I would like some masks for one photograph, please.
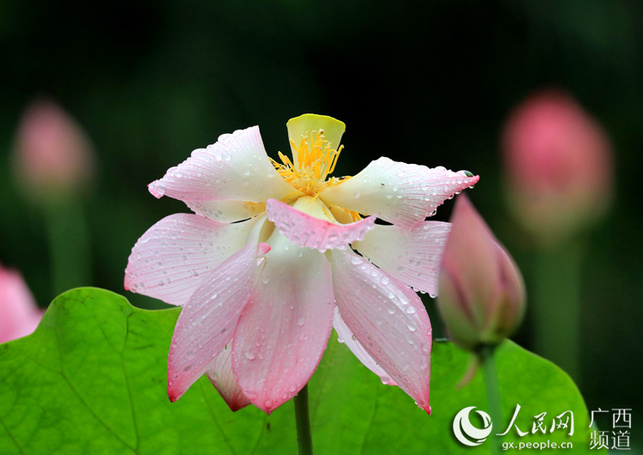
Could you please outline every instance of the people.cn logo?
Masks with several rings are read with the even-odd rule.
[[[458,412],[453,421],[453,431],[456,438],[460,443],[469,446],[477,446],[483,443],[491,433],[493,427],[490,416],[485,412],[480,410],[476,410],[477,414],[482,418],[483,428],[478,428],[471,423],[470,418],[470,412],[476,408],[475,406],[471,406],[465,408]]]

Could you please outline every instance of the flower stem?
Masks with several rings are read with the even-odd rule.
[[[495,362],[495,351],[497,346],[493,345],[483,345],[479,352],[482,366],[487,398],[487,404],[490,412],[490,416],[493,424],[497,429],[503,420],[500,393]],[[500,454],[499,438],[492,433],[490,442],[492,454]]]
[[[45,212],[49,244],[50,263],[53,297],[64,291],[74,287],[91,285],[89,235],[80,201],[69,199],[53,201],[45,207]]]
[[[294,398],[295,413],[298,445],[299,451],[299,455],[312,455],[312,441],[309,416],[308,393],[307,383],[303,388]]]
[[[580,329],[579,276],[582,254],[582,242],[573,239],[554,248],[542,249],[538,254],[535,271],[536,275],[535,302],[532,307],[534,314],[535,352],[560,366],[578,383],[580,379],[579,365],[580,351]]]

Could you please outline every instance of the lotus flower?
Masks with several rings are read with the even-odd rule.
[[[184,201],[196,214],[174,214],[162,220],[147,231],[134,246],[126,271],[125,288],[183,307],[175,329],[168,360],[168,396],[174,402],[205,372],[233,411],[251,403],[268,413],[297,394],[312,376],[325,350],[332,328],[361,361],[386,383],[398,385],[429,413],[431,325],[422,302],[412,289],[435,294],[441,253],[449,230],[449,223],[424,221],[444,200],[479,181],[469,173],[401,163],[385,158],[377,159],[352,178],[330,177],[342,148],[338,146],[346,125],[330,117],[307,114],[287,122],[293,160],[280,153],[281,164],[267,157],[257,126],[221,136],[215,144],[194,151],[190,157],[148,187],[155,197],[167,196]],[[375,226],[376,216],[392,224]]]
[[[545,244],[559,241],[598,219],[604,214],[611,200],[613,174],[612,149],[609,138],[603,128],[579,106],[572,97],[563,92],[553,91],[544,91],[531,96],[512,113],[503,131],[503,147],[509,195],[512,208],[517,218],[531,234]]]
[[[462,348],[475,351],[483,345],[495,345],[500,343],[517,328],[523,317],[525,308],[525,288],[520,271],[509,254],[497,240],[490,229],[465,195],[461,195],[456,202],[451,219],[452,229],[444,251],[439,281],[438,307],[452,340]]]
[[[77,192],[87,186],[94,174],[94,158],[93,147],[81,128],[69,115],[53,102],[41,100],[33,103],[29,106],[23,116],[19,129],[15,146],[14,159],[19,181],[36,199],[53,197],[60,193]]]
[[[39,310],[30,291],[21,276],[17,271],[6,269],[0,266],[0,343],[2,343],[26,336],[32,333],[38,325],[42,317],[43,312]]]

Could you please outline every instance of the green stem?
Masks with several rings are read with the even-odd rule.
[[[497,372],[495,364],[495,355],[496,345],[484,345],[480,350],[480,356],[485,384],[487,399],[487,404],[489,409],[492,422],[498,429],[499,422],[503,422],[500,392],[497,376]],[[492,449],[492,454],[500,454],[500,439],[493,433],[490,441]]]
[[[52,288],[53,297],[73,287],[90,285],[90,262],[89,235],[80,201],[71,199],[51,201],[45,208],[46,223],[48,235]]]
[[[312,441],[309,416],[308,393],[307,383],[300,392],[294,398],[295,413],[298,445],[299,449],[299,455],[312,455]]]
[[[580,379],[580,306],[579,297],[580,293],[579,276],[582,253],[582,246],[580,241],[571,240],[554,248],[543,249],[539,252],[536,262],[536,280],[534,292],[534,302],[531,306],[534,318],[535,352],[563,368],[578,384]]]

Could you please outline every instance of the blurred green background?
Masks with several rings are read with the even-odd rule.
[[[76,119],[95,144],[99,168],[93,187],[83,195],[92,251],[91,281],[73,284],[99,286],[124,294],[138,306],[153,306],[152,300],[123,291],[123,273],[131,247],[145,230],[165,215],[188,209],[180,202],[165,198],[157,202],[145,187],[196,149],[214,142],[220,134],[259,124],[269,154],[288,150],[285,121],[306,111],[331,115],[346,122],[345,147],[335,175],[352,175],[379,156],[456,170],[467,169],[481,175],[481,182],[468,195],[519,263],[530,290],[534,252],[529,239],[507,213],[498,135],[510,110],[533,91],[550,87],[564,88],[607,129],[615,149],[616,197],[609,215],[589,232],[582,270],[582,389],[590,409],[634,408],[632,445],[641,445],[643,396],[641,385],[643,303],[641,223],[643,198],[636,193],[643,136],[643,3],[639,1],[585,0],[392,1],[197,1],[157,0],[66,2],[58,0],[1,0],[0,5],[0,100],[0,263],[20,270],[42,307],[60,291],[51,287],[46,228],[43,214],[21,194],[12,175],[10,155],[17,125],[27,104],[40,95],[54,99]],[[533,350],[529,315],[515,340]],[[447,220],[452,206],[451,200],[438,213],[437,219]]]

